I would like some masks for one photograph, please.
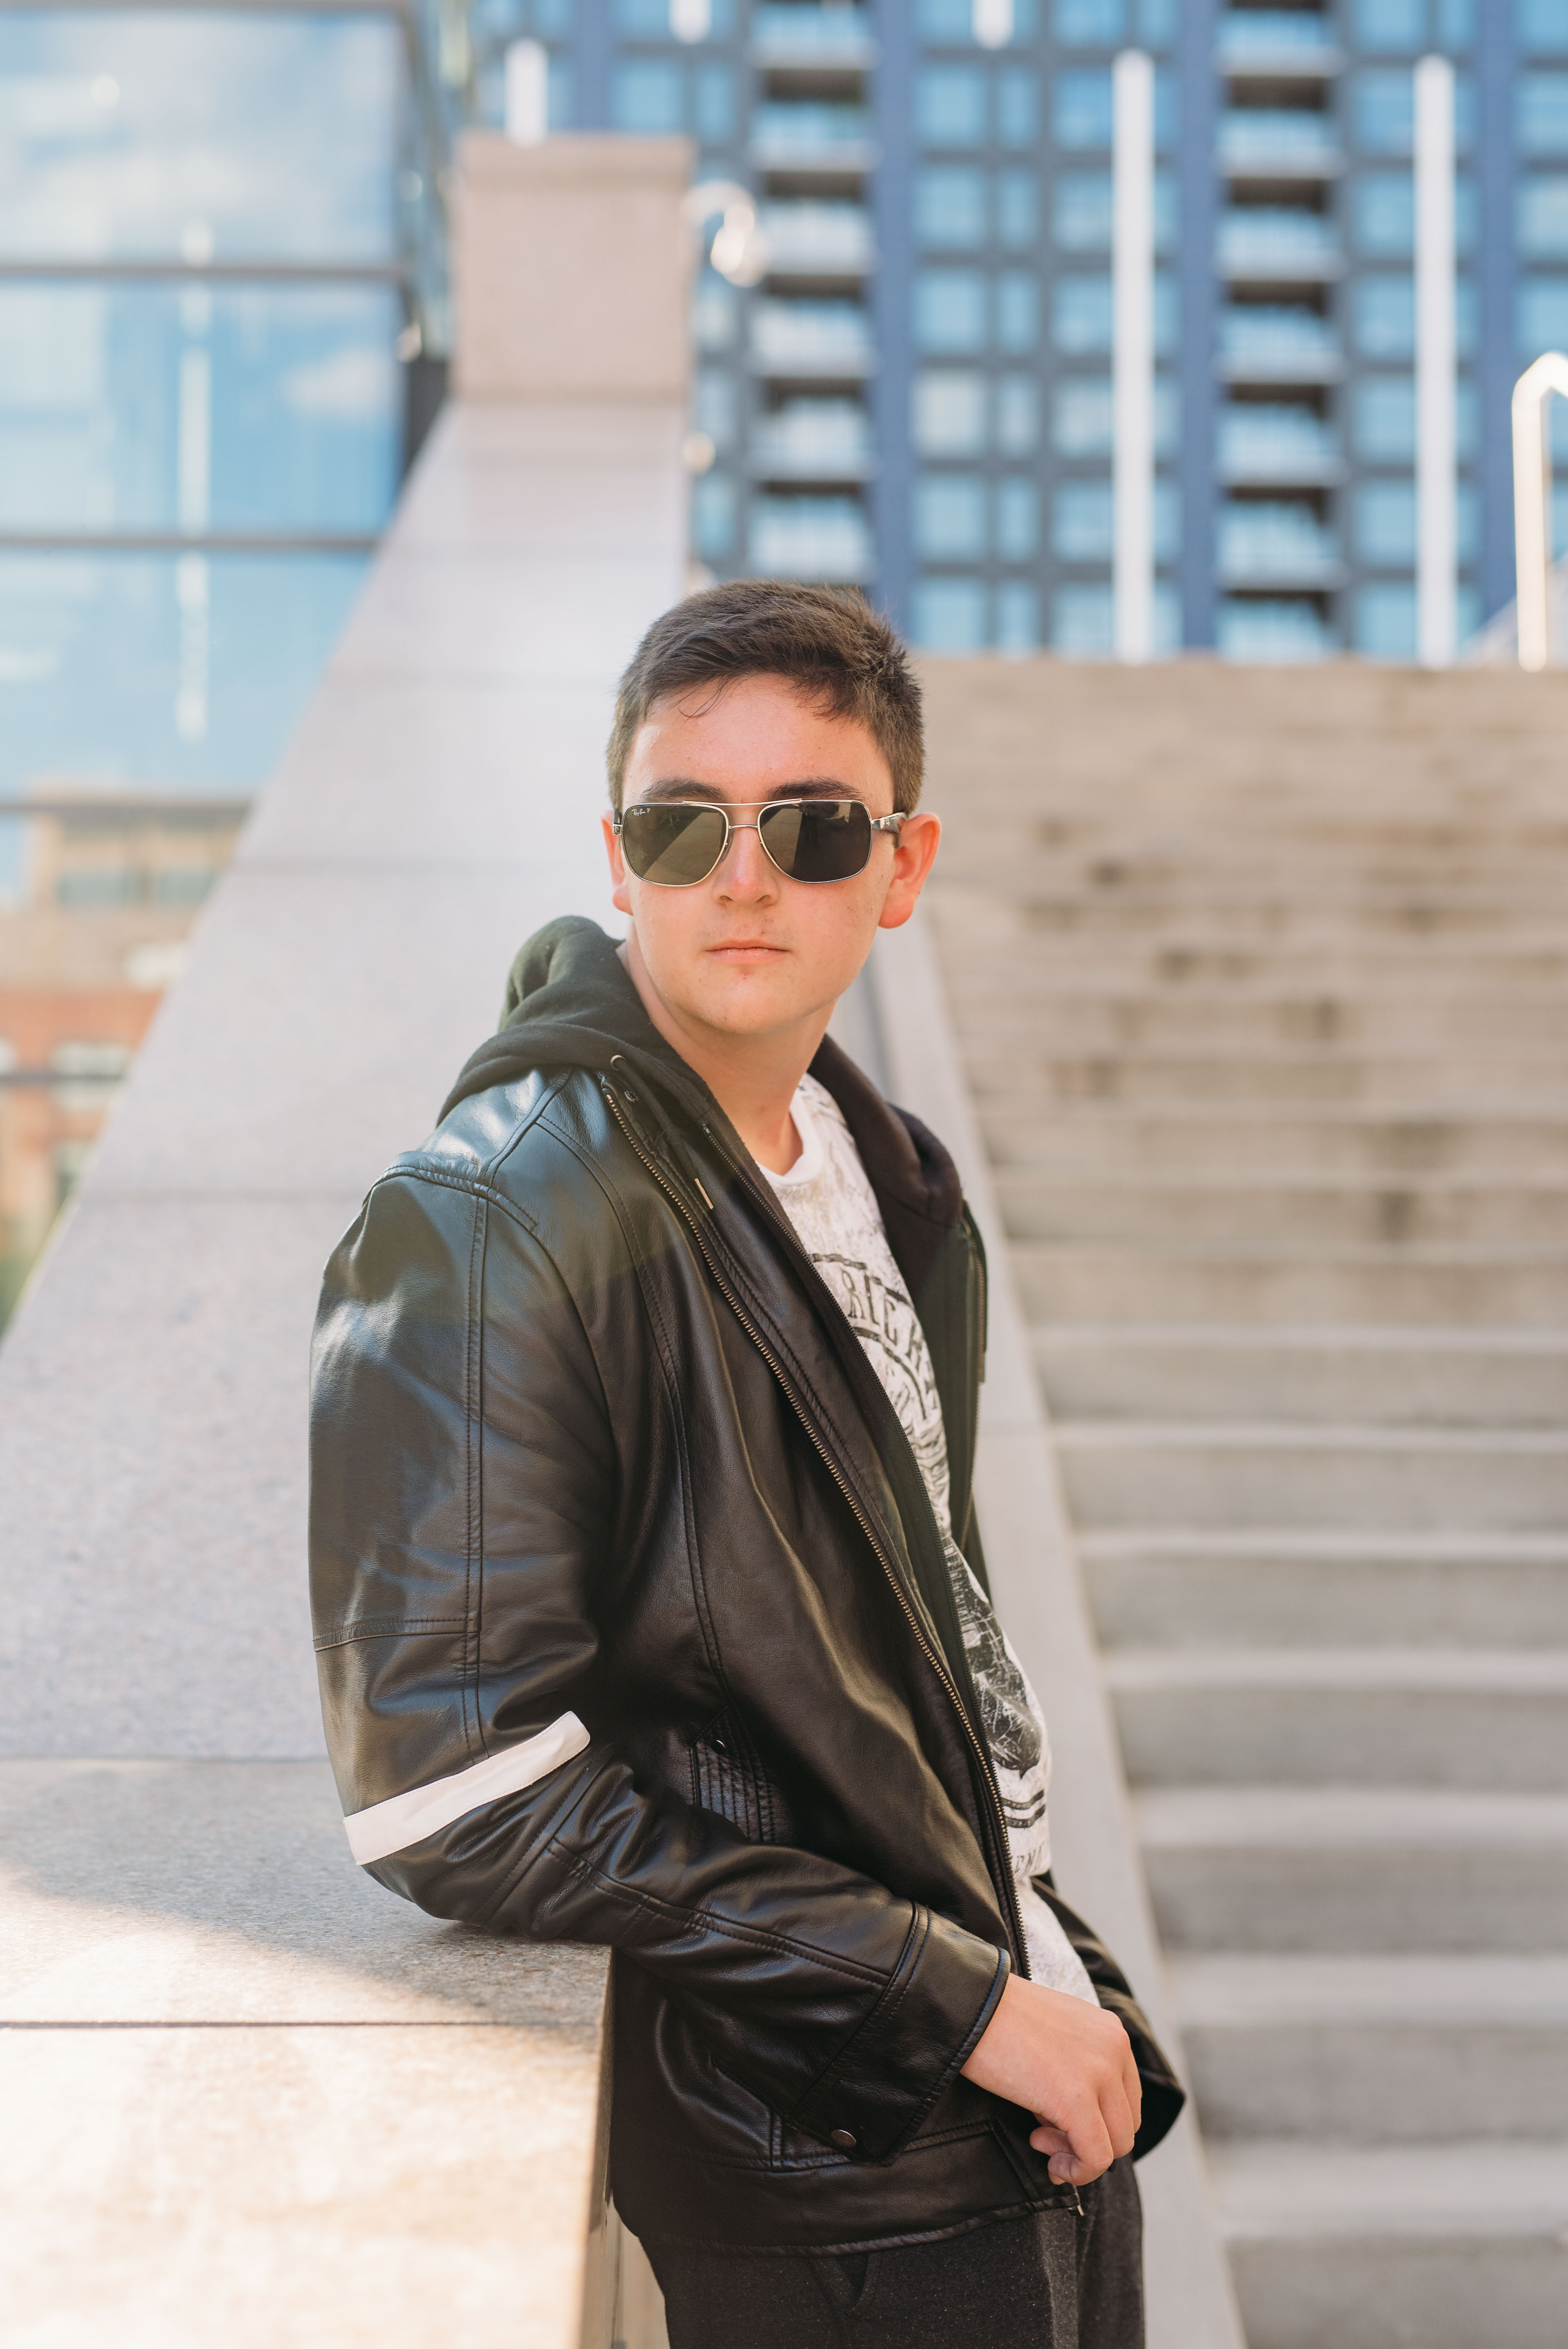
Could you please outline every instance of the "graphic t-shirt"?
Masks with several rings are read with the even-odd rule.
[[[952,1532],[945,1432],[934,1370],[923,1331],[890,1248],[877,1200],[842,1114],[824,1087],[808,1075],[795,1095],[791,1110],[802,1148],[794,1166],[782,1175],[763,1170],[820,1276],[842,1309],[897,1413],[919,1464],[944,1545],[966,1652],[1002,1803],[1031,1974],[1047,1986],[1097,2002],[1093,1986],[1054,1914],[1028,1881],[1049,1868],[1049,1745],[1039,1705],[986,1595],[959,1549]]]

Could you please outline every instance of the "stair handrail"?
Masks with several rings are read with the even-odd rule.
[[[1517,381],[1511,401],[1514,471],[1518,658],[1521,668],[1537,672],[1547,667],[1551,655],[1550,595],[1552,485],[1550,445],[1545,429],[1545,407],[1553,392],[1568,398],[1568,356],[1552,351],[1538,357]]]

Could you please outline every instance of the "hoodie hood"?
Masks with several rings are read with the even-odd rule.
[[[771,1195],[707,1086],[655,1028],[619,956],[617,943],[596,922],[568,915],[549,923],[525,943],[510,969],[498,1031],[471,1053],[441,1110],[443,1121],[463,1100],[498,1085],[519,1081],[533,1071],[579,1066],[606,1075],[617,1061],[669,1109],[717,1135],[774,1213]],[[879,1199],[892,1251],[917,1299],[934,1260],[963,1212],[962,1188],[954,1163],[938,1140],[911,1113],[891,1108],[878,1090],[831,1039],[824,1037],[809,1071],[831,1093],[844,1115]]]

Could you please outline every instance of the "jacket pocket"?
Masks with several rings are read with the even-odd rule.
[[[789,1843],[795,1840],[789,1805],[763,1766],[752,1743],[734,1712],[727,1707],[694,1734],[690,1745],[692,1801],[698,1806],[725,1818],[750,1841],[760,1843]]]

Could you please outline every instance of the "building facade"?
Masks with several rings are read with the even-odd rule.
[[[705,266],[695,291],[694,546],[713,576],[764,573],[861,583],[929,647],[1105,653],[1111,647],[1112,63],[1125,47],[1141,47],[1156,63],[1156,648],[1213,647],[1233,657],[1412,657],[1417,636],[1413,84],[1418,59],[1439,53],[1456,68],[1460,472],[1460,634],[1465,636],[1513,595],[1509,396],[1519,372],[1544,348],[1568,346],[1568,0],[1334,0],[1261,6],[1239,0],[477,0],[470,19],[474,104],[500,121],[506,48],[525,38],[547,48],[554,125],[690,133],[703,176],[753,191],[769,254],[766,274],[746,287]]]

